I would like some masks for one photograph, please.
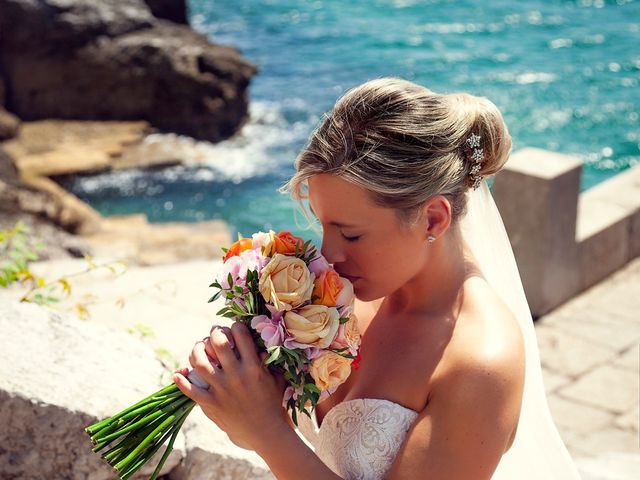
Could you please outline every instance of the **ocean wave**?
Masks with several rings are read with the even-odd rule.
[[[304,141],[317,118],[311,115],[297,121],[288,121],[282,113],[283,108],[304,109],[304,101],[300,99],[290,99],[282,103],[254,101],[250,106],[250,119],[240,132],[230,139],[216,144],[174,134],[154,134],[147,137],[146,142],[174,141],[176,155],[186,166],[206,166],[211,172],[204,174],[205,169],[200,169],[200,176],[212,176],[211,180],[226,180],[239,183],[250,178],[267,174],[279,169],[285,164],[292,164],[295,153],[295,147]]]

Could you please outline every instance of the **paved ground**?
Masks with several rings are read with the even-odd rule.
[[[592,459],[599,456],[602,464],[616,465],[620,472],[614,475],[588,478],[640,478],[639,392],[640,388],[640,257],[623,269],[537,321],[536,327],[546,388],[551,412],[570,452],[586,470],[595,468]]]

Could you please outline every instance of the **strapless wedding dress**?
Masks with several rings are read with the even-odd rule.
[[[409,430],[418,416],[418,412],[388,400],[382,399],[365,398],[347,400],[337,404],[326,413],[320,428],[314,411],[310,418],[303,414],[298,415],[298,433],[332,471],[345,480],[384,480],[390,469]],[[520,423],[514,443],[508,452],[504,454],[496,470],[492,476],[492,480],[580,480],[579,475],[547,411],[546,415],[540,414],[539,422],[548,424],[548,430],[536,429],[533,422]],[[415,478],[429,478],[422,475]]]
[[[388,400],[365,398],[347,400],[337,404],[326,413],[319,428],[315,411],[310,418],[303,414],[298,414],[298,430],[306,439],[317,455],[334,473],[347,480],[377,480],[384,479],[393,462],[408,431],[418,416],[417,412]]]

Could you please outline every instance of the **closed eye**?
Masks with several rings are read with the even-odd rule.
[[[343,234],[342,233],[342,237],[349,242],[354,242],[360,239],[360,236],[347,236]]]

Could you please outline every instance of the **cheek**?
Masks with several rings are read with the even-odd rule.
[[[359,275],[363,277],[354,284],[354,290],[359,299],[364,301],[376,299],[389,293],[389,291],[394,289],[402,276],[402,271],[406,268],[404,264],[398,264],[398,253],[392,252],[385,248],[381,248],[366,252],[362,251],[352,257],[354,261],[358,266]]]
[[[424,262],[422,244],[402,240],[400,241],[386,243],[382,248],[373,250],[365,257],[359,259],[363,275],[367,279],[383,288],[397,288],[414,276],[421,268]]]

